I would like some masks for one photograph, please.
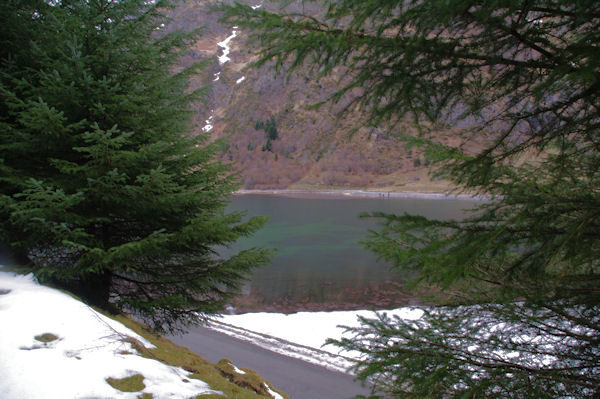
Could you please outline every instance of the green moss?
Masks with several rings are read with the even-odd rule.
[[[199,379],[207,383],[213,390],[220,391],[224,395],[197,395],[199,399],[225,398],[248,399],[262,399],[266,397],[255,392],[254,387],[258,387],[265,380],[252,370],[244,370],[249,374],[246,380],[238,379],[229,379],[218,365],[209,362],[186,347],[180,346],[165,338],[152,332],[148,327],[120,314],[113,318],[134,331],[152,343],[157,348],[147,349],[140,342],[129,337],[124,341],[130,342],[142,356],[158,360],[164,363],[182,368],[191,373],[187,378]],[[283,393],[277,390],[284,398],[289,398]],[[229,366],[233,372],[233,367]],[[273,388],[272,384],[268,384]]]
[[[232,362],[228,359],[222,359],[216,364],[216,368],[230,381],[239,386],[250,389],[262,396],[270,397],[266,385],[272,386],[254,371],[246,369],[243,374],[236,372]]]
[[[35,340],[46,343],[54,341],[58,339],[58,336],[55,335],[51,333],[43,333],[45,334],[38,335],[34,337]]]
[[[243,374],[236,372],[230,360],[226,359],[222,359],[216,364],[216,368],[230,381],[239,386],[250,389],[262,396],[268,396],[266,389],[263,384],[264,380],[256,373],[250,370]]]
[[[120,391],[125,392],[137,392],[142,390],[145,388],[145,384],[143,382],[144,376],[140,374],[136,374],[131,376],[120,379],[110,378],[112,377],[106,378],[106,382],[114,388]]]

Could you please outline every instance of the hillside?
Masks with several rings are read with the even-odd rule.
[[[201,26],[205,28],[203,38],[194,44],[193,49],[182,62],[187,65],[194,61],[208,61],[209,67],[191,83],[194,88],[211,85],[207,105],[199,105],[194,134],[204,134],[209,127],[212,139],[226,137],[230,140],[223,150],[222,159],[233,164],[235,170],[240,171],[244,189],[286,188],[357,187],[386,191],[443,192],[450,187],[447,182],[432,180],[428,175],[428,161],[419,147],[411,147],[394,137],[394,132],[417,134],[409,124],[389,131],[383,126],[370,126],[360,119],[360,112],[345,114],[343,118],[337,118],[338,113],[352,98],[346,98],[336,105],[326,105],[316,109],[312,105],[325,99],[333,93],[345,73],[341,68],[336,69],[335,75],[315,81],[306,74],[298,73],[288,77],[276,73],[267,65],[257,69],[251,65],[256,59],[256,47],[248,40],[247,33],[218,23],[218,13],[208,12],[212,1],[192,1],[181,4],[174,12],[170,29],[190,29]],[[465,142],[458,128],[436,131],[438,142],[454,146],[462,145],[469,152],[477,152],[482,146],[482,142]],[[277,4],[265,1],[260,7],[274,10]],[[250,5],[260,5],[257,0],[244,2]],[[309,13],[317,13],[319,9],[303,9]],[[223,58],[225,47],[229,53]]]
[[[111,318],[89,307],[66,293],[37,284],[31,274],[27,276],[10,273],[0,269],[0,312],[4,327],[0,341],[0,397],[5,399],[99,397],[124,398],[244,398],[248,399],[269,398],[281,399],[285,397],[251,369],[240,370],[225,358],[214,365],[187,349],[149,331],[143,325],[123,316]]]

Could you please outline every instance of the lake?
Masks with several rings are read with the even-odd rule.
[[[245,210],[249,216],[268,215],[270,219],[266,226],[252,237],[240,240],[232,249],[237,250],[258,246],[278,249],[270,265],[256,270],[243,289],[242,295],[232,303],[231,312],[266,311],[291,312],[303,310],[332,310],[370,308],[388,308],[417,303],[416,299],[402,291],[403,276],[399,272],[390,270],[390,265],[362,247],[359,243],[376,224],[373,219],[357,217],[360,213],[378,211],[400,214],[407,212],[435,218],[460,218],[466,209],[472,208],[476,204],[476,200],[440,199],[342,198],[338,197],[304,198],[293,198],[282,196],[253,194],[234,197],[228,210],[232,211]]]

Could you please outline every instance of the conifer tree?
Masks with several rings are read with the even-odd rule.
[[[242,213],[224,213],[229,197],[237,185],[234,175],[213,157],[221,144],[209,142],[206,136],[191,137],[190,130],[194,104],[198,105],[203,91],[188,91],[188,79],[201,65],[178,69],[177,62],[200,32],[168,31],[168,1],[120,0],[64,0],[54,1],[10,0],[2,4],[3,13],[0,86],[0,240],[9,245],[16,258],[32,267],[38,278],[68,288],[98,306],[134,313],[158,330],[174,331],[187,324],[200,322],[202,316],[219,311],[252,269],[267,262],[268,251],[260,248],[243,251],[225,259],[219,256],[219,250],[262,227],[263,217],[245,221]]]
[[[433,220],[418,216],[375,214],[382,228],[372,232],[365,245],[402,270],[408,270],[417,276],[410,285],[439,295],[429,299],[442,306],[423,308],[423,316],[417,320],[392,319],[382,314],[375,320],[362,319],[361,327],[350,329],[355,336],[336,343],[364,354],[354,367],[359,380],[371,382],[373,394],[385,397],[491,397],[506,398],[597,397],[600,393],[600,64],[600,3],[591,0],[479,1],[464,0],[366,1],[328,1],[311,15],[305,15],[295,3],[286,1],[291,11],[270,12],[241,5],[222,7],[225,20],[251,32],[260,47],[258,65],[269,63],[283,73],[312,72],[315,77],[340,76],[339,89],[329,100],[345,104],[342,116],[358,109],[366,121],[412,144],[423,145],[426,159],[436,162],[438,175],[453,180],[458,190],[493,196],[464,220]],[[485,145],[480,152],[468,153],[460,147],[449,147],[436,140],[449,130],[460,133],[464,143],[474,139]],[[419,134],[403,134],[407,125],[416,124]]]

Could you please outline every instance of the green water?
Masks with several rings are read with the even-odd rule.
[[[260,302],[260,306],[279,306],[285,303],[290,304],[307,303],[311,304],[336,303],[332,307],[343,308],[340,304],[351,302],[358,304],[374,303],[374,295],[385,291],[393,282],[402,282],[402,274],[390,270],[390,265],[377,259],[376,255],[362,248],[359,241],[365,238],[368,230],[377,227],[374,220],[357,217],[360,213],[378,211],[400,214],[406,212],[437,218],[460,218],[466,209],[473,207],[476,202],[461,200],[384,199],[375,198],[327,199],[290,198],[265,195],[246,195],[233,198],[230,210],[246,210],[249,216],[268,215],[270,219],[266,226],[251,238],[243,239],[235,245],[236,250],[257,246],[276,248],[277,252],[270,265],[256,270],[242,292],[249,303]]]

